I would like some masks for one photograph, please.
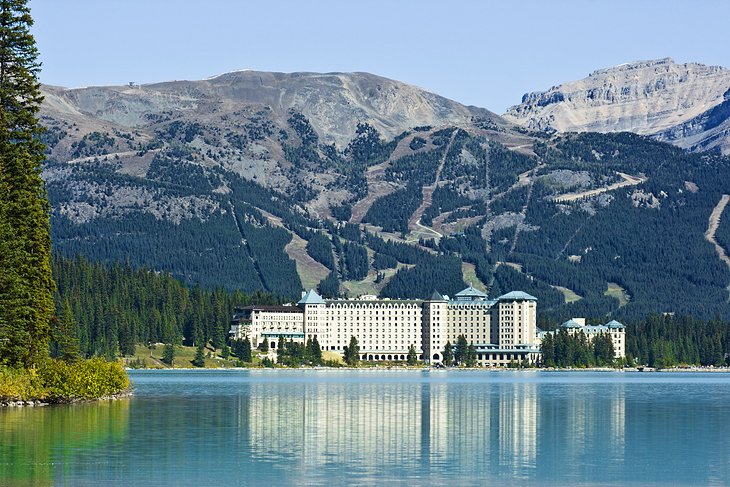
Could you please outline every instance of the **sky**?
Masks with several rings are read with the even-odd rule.
[[[670,57],[679,62],[693,62],[730,67],[730,2],[722,0],[605,0],[518,0],[504,1],[438,0],[257,0],[29,0],[35,24],[33,30],[43,66],[40,76],[42,83],[70,87],[203,79],[217,74],[242,69],[289,72],[364,71],[413,84],[465,104],[483,107],[498,113],[519,102],[525,92],[545,90],[559,83],[583,78],[594,70],[633,61]]]

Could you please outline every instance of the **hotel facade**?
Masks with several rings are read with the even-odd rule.
[[[265,342],[269,349],[275,350],[280,336],[300,343],[316,337],[322,350],[342,353],[353,335],[357,340],[362,361],[399,361],[406,360],[409,349],[414,348],[420,360],[433,364],[441,363],[446,343],[455,345],[460,335],[475,346],[478,363],[483,366],[506,366],[512,363],[532,364],[539,361],[542,332],[536,327],[537,298],[520,291],[510,292],[492,300],[484,293],[470,286],[451,298],[435,292],[428,300],[390,299],[367,295],[354,299],[325,300],[313,290],[303,293],[302,299],[295,305],[270,306],[256,305],[237,308],[231,326],[230,335],[232,339],[249,338],[252,348],[258,348]]]

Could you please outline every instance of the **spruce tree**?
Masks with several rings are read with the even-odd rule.
[[[345,346],[343,350],[343,358],[347,365],[354,366],[359,362],[359,354],[360,350],[357,339],[352,335],[348,346]]]
[[[81,357],[79,343],[75,330],[76,326],[75,320],[69,300],[65,299],[57,319],[52,319],[53,326],[52,347],[52,357],[71,363],[76,361]]]
[[[465,361],[465,365],[468,367],[474,367],[477,365],[478,357],[475,346],[474,346],[473,342],[470,342],[467,348],[466,352]]]
[[[248,337],[245,337],[241,344],[241,353],[237,356],[244,362],[252,362],[251,343]]]
[[[162,361],[168,365],[172,367],[174,363],[175,352],[174,345],[168,342],[163,349]],[[197,354],[196,357],[197,360]]]
[[[198,367],[204,367],[205,363],[204,346],[200,341],[196,349],[196,354],[194,358],[191,362],[193,366]]]
[[[407,359],[407,364],[410,365],[416,365],[418,360],[417,354],[414,345],[411,345],[408,352]]]
[[[448,340],[444,348],[443,354],[443,358],[442,362],[445,366],[449,366],[453,365],[454,359],[452,344]]]
[[[465,364],[467,357],[468,343],[464,335],[460,335],[457,339],[456,348],[454,355],[454,359],[457,363],[459,365]]]
[[[12,270],[0,280],[0,363],[28,366],[39,361],[47,354],[50,335],[50,319],[54,310],[52,294],[55,288],[50,263],[51,250],[49,208],[44,182],[41,178],[41,167],[44,157],[44,146],[37,140],[42,130],[36,117],[42,101],[39,82],[37,76],[40,69],[38,54],[30,28],[33,23],[26,0],[0,0],[0,241],[0,267],[3,271]],[[9,248],[15,249],[9,254],[1,251]]]
[[[321,364],[322,360],[322,354],[321,347],[316,336],[307,341],[307,350],[313,364],[317,365]]]

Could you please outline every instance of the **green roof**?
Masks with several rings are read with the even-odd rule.
[[[615,320],[613,320],[608,323],[605,325],[609,328],[624,328],[625,326],[621,323]]]
[[[583,327],[579,323],[572,319],[570,319],[562,324],[561,327],[566,328],[581,328]]]
[[[318,293],[311,288],[302,298],[297,304],[299,305],[318,304],[325,304],[324,300],[321,296],[317,294]]]
[[[463,297],[470,297],[487,298],[487,294],[483,292],[478,290],[471,286],[470,286],[465,289],[455,294],[456,298]]]
[[[513,291],[496,298],[500,301],[520,301],[518,300],[525,301],[525,300],[532,301],[537,301],[537,298],[526,293],[522,291]]]

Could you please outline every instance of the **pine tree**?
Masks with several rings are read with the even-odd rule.
[[[458,365],[462,365],[466,362],[467,356],[468,343],[464,335],[460,335],[457,339],[456,350],[454,354],[454,359]]]
[[[168,365],[172,367],[174,363],[174,359],[175,355],[174,345],[170,343],[167,343],[164,348],[162,357],[162,361]],[[197,360],[197,353],[196,358]]]
[[[252,362],[251,343],[248,337],[245,337],[241,344],[240,356],[238,354],[239,359],[245,362]]]
[[[465,365],[468,367],[475,367],[477,364],[477,354],[476,349],[472,341],[467,348],[466,352],[465,361]]]
[[[307,350],[313,364],[316,365],[321,364],[322,360],[322,354],[321,347],[318,341],[316,336],[309,340],[308,339]]]
[[[76,325],[70,303],[67,298],[63,304],[61,311],[58,318],[52,321],[55,325],[53,329],[52,356],[68,362],[74,362],[80,358],[80,351],[79,344],[75,329]]]
[[[407,360],[407,364],[410,365],[416,365],[418,360],[417,354],[414,346],[412,345],[411,345],[408,351]]]
[[[359,361],[359,351],[360,351],[357,339],[352,335],[348,346],[345,346],[343,352],[344,359],[347,364],[351,366],[355,366]]]
[[[448,340],[444,348],[443,354],[443,358],[442,362],[445,366],[449,366],[453,365],[454,361],[454,356],[453,352],[452,345]]]
[[[191,362],[193,366],[198,367],[204,367],[205,364],[204,347],[202,340],[198,345],[196,349],[196,354],[194,358]]]
[[[10,255],[0,252],[0,266],[4,270],[13,269],[0,283],[0,363],[29,366],[47,354],[50,335],[50,319],[53,312],[53,292],[55,288],[50,267],[51,248],[48,199],[41,175],[41,165],[44,158],[44,146],[37,140],[42,130],[36,117],[42,100],[38,75],[40,64],[37,60],[38,54],[30,28],[33,23],[26,0],[0,0],[0,241],[0,251],[14,248]]]

